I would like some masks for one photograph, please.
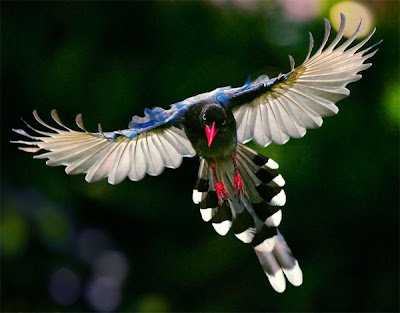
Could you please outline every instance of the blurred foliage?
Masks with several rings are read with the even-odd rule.
[[[2,216],[0,224],[0,232],[1,251],[3,255],[14,255],[22,252],[23,249],[26,245],[28,236],[26,223],[20,212],[16,210],[9,209],[2,212]]]
[[[304,284],[298,288],[289,286],[284,294],[276,294],[269,285],[251,248],[242,244],[231,234],[223,238],[218,236],[211,226],[202,222],[197,206],[191,202],[192,187],[197,173],[198,159],[186,159],[178,170],[166,170],[160,177],[147,177],[141,182],[125,181],[114,187],[105,181],[87,184],[82,176],[66,176],[62,167],[50,168],[8,142],[18,137],[10,129],[23,127],[20,116],[32,123],[31,111],[36,108],[44,120],[49,121],[50,110],[56,108],[66,125],[73,126],[76,113],[83,113],[86,128],[94,130],[100,121],[105,131],[126,127],[132,115],[141,113],[145,107],[160,106],[164,107],[193,95],[227,85],[240,86],[250,73],[253,77],[265,73],[271,77],[289,70],[288,53],[300,64],[308,49],[308,30],[313,33],[317,46],[323,36],[323,17],[329,16],[329,9],[338,1],[324,1],[313,17],[302,21],[291,18],[283,9],[282,1],[236,1],[84,2],[1,2],[1,81],[2,85],[1,144],[1,311],[70,311],[107,310],[113,303],[104,303],[102,309],[92,303],[98,294],[87,291],[115,292],[116,311],[347,311],[399,311],[399,1],[375,1],[361,2],[372,12],[377,31],[370,43],[384,39],[361,81],[348,85],[352,95],[339,103],[340,115],[325,120],[322,129],[309,131],[302,140],[291,140],[285,145],[257,149],[276,160],[285,179],[288,198],[281,230],[301,265],[304,273]],[[97,275],[91,262],[104,249],[112,249],[126,256],[129,263],[129,275],[120,287],[103,285],[90,289],[88,285]],[[48,291],[51,274],[64,267],[86,285],[74,304],[62,306]]]
[[[395,130],[400,123],[400,94],[399,90],[400,88],[398,82],[395,81],[388,83],[385,94],[384,95],[384,99],[383,103],[386,114],[385,118],[387,119],[389,125]]]

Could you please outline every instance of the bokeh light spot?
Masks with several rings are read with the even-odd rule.
[[[77,300],[79,296],[80,292],[80,280],[78,276],[74,272],[69,269],[65,268],[61,268],[53,273],[50,279],[49,286],[49,291],[52,297],[57,304],[64,306],[68,306],[74,304]]]
[[[127,278],[128,272],[129,267],[127,259],[122,253],[115,251],[105,251],[99,255],[94,261],[93,265],[94,271],[96,276],[107,277],[111,278],[117,282],[117,283],[121,283]]]
[[[78,238],[78,253],[80,258],[89,263],[95,258],[103,251],[108,248],[109,244],[110,244],[109,239],[106,234],[102,231],[98,229],[92,228],[88,228],[81,232]]]
[[[343,13],[346,17],[346,26],[344,30],[344,37],[350,37],[354,33],[362,18],[362,24],[357,38],[364,37],[372,31],[373,23],[373,18],[372,14],[370,10],[367,6],[361,3],[349,1],[344,1],[339,3],[338,3],[331,7],[329,15],[333,28],[337,31],[340,26],[340,13]]]
[[[297,21],[305,21],[310,20],[317,16],[321,8],[322,2],[321,0],[295,0],[297,1],[289,0],[278,0],[277,2],[282,8],[286,16],[292,20]]]
[[[97,311],[104,312],[108,312],[113,311],[119,306],[121,299],[121,294],[120,285],[112,279],[103,277],[97,277],[90,282],[88,286],[86,297],[89,304]]]
[[[259,8],[259,4],[266,1],[260,0],[208,0],[212,3],[224,9],[228,9],[229,7],[233,6],[240,10],[245,11],[255,11]]]

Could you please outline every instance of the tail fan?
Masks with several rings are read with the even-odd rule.
[[[286,196],[283,188],[285,182],[282,176],[276,171],[278,164],[274,161],[239,143],[236,152],[238,169],[245,187],[245,192],[239,199],[234,191],[234,169],[232,160],[228,158],[223,161],[216,161],[217,179],[224,184],[230,198],[220,205],[215,188],[215,183],[211,166],[205,159],[201,159],[198,177],[193,192],[193,201],[200,204],[200,212],[203,220],[207,222],[211,221],[212,225],[218,234],[225,236],[231,228],[236,237],[244,243],[251,243],[262,267],[273,288],[278,292],[283,292],[286,287],[285,276],[292,285],[299,286],[303,282],[302,273],[297,261],[293,256],[284,238],[277,229],[282,219],[282,212],[280,208],[286,203]]]
[[[201,159],[198,176],[193,192],[193,200],[196,204],[200,203],[200,212],[203,220],[207,222],[211,221],[213,226],[217,233],[223,236],[228,233],[232,225],[232,211],[230,206],[225,201],[221,204],[219,203],[217,193],[215,189],[215,184],[211,167],[206,161],[205,159]]]

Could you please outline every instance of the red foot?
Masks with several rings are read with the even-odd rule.
[[[220,204],[222,204],[224,200],[230,199],[229,195],[226,190],[224,186],[221,182],[217,182],[215,185],[215,188],[217,193],[218,199]]]
[[[241,193],[243,193],[244,195],[245,190],[241,176],[237,172],[234,177],[234,192],[240,200]]]

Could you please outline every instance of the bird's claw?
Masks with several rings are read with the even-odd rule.
[[[230,199],[229,195],[226,190],[225,187],[221,182],[217,182],[215,185],[215,188],[217,193],[219,204],[222,204],[225,200]]]
[[[240,201],[241,195],[245,193],[245,189],[244,186],[243,181],[239,173],[236,173],[234,177],[234,193]]]

